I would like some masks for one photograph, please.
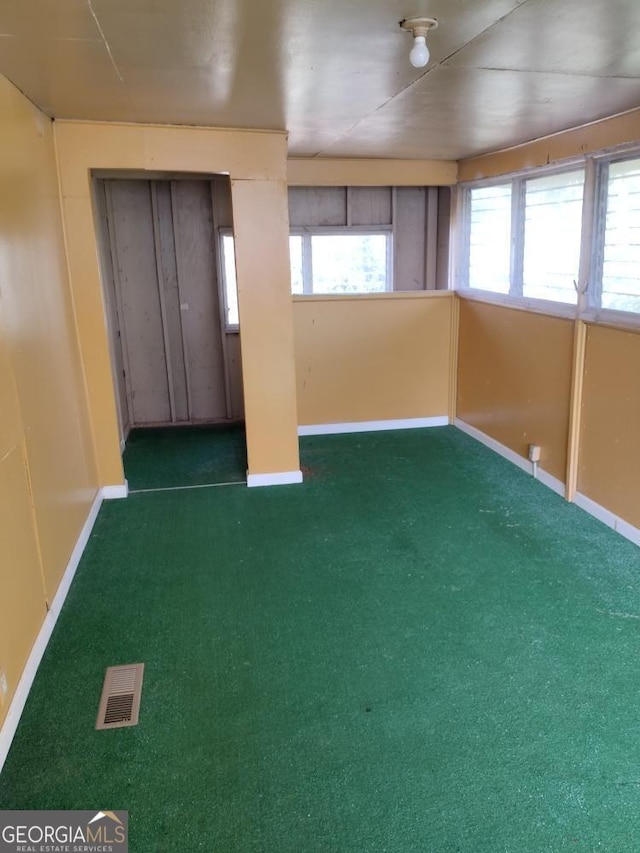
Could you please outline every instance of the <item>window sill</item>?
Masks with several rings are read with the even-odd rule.
[[[518,297],[476,289],[472,290],[464,288],[455,291],[461,299],[496,305],[502,307],[566,319],[575,319],[577,312],[576,304],[563,303],[527,297]]]
[[[293,294],[292,297],[294,303],[337,301],[343,302],[352,300],[357,301],[383,300],[414,299],[451,298],[455,292],[448,290],[420,290],[418,291],[392,291],[381,293],[356,293],[334,294]]]
[[[640,332],[640,313],[617,311],[609,309],[587,309],[578,315],[577,306],[568,304],[528,298],[520,298],[488,291],[460,289],[455,291],[461,299],[495,305],[500,307],[572,320],[579,319],[588,324],[606,326],[611,328],[635,332]]]

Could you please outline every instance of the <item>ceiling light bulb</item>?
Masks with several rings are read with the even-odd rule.
[[[423,35],[415,35],[414,44],[411,50],[409,57],[411,65],[417,68],[421,68],[427,65],[430,56],[428,48],[426,44],[426,37]]]
[[[399,22],[400,27],[405,31],[410,33],[414,39],[413,46],[409,56],[411,65],[417,68],[423,68],[429,62],[430,54],[426,42],[426,37],[429,32],[438,27],[438,22],[436,19],[427,17],[408,17]]]

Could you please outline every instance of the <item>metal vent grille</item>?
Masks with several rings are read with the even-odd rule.
[[[129,665],[109,667],[106,671],[96,725],[97,730],[137,725],[138,721],[144,668],[144,664]]]

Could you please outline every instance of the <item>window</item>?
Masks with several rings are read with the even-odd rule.
[[[463,286],[512,296],[572,303],[577,301],[576,285],[580,260],[584,172],[582,168],[527,179],[516,176],[510,183],[467,188],[465,241],[468,263],[462,274]]]
[[[576,285],[578,277],[580,255],[584,169],[544,176],[526,181],[525,202],[523,277],[523,296],[563,302],[575,303],[577,299]]]
[[[238,329],[239,322],[234,241],[233,234],[225,230],[221,235],[219,244],[221,248],[221,270],[224,285],[221,289],[223,294],[225,327],[228,330]]]
[[[601,306],[605,308],[627,311],[640,312],[640,158],[603,165],[603,176],[606,180],[606,208],[603,244],[600,251],[601,263]]]
[[[306,229],[291,234],[289,240],[291,275],[291,290],[293,295],[316,294],[377,293],[392,290],[392,246],[391,229],[363,229],[346,228]],[[220,229],[220,255],[225,324],[228,330],[237,330],[239,321],[233,234],[227,229]]]
[[[300,242],[300,254],[292,252],[292,293],[318,294],[379,293],[392,289],[391,266],[391,233],[387,230],[371,232],[345,228],[340,230],[321,231],[307,230],[298,235],[292,235],[290,242],[297,238]],[[299,256],[302,275],[302,289],[298,289],[297,269]]]
[[[469,195],[469,257],[468,286],[494,292],[509,293],[510,285],[510,241],[511,219],[511,184],[471,189]]]

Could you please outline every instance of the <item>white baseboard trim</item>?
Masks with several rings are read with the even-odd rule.
[[[127,498],[129,493],[128,482],[125,480],[123,485],[111,485],[102,487],[102,497],[106,500]]]
[[[476,428],[457,418],[453,424],[460,430],[483,444],[533,476],[533,466],[531,462]],[[561,496],[565,495],[565,484],[555,477],[542,469],[538,467],[537,479],[544,485]]]
[[[574,502],[578,506],[635,544],[640,546],[640,530],[583,494],[578,492],[575,496]]]
[[[303,476],[301,470],[294,470],[296,471],[278,472],[263,474],[251,474],[247,473],[247,487],[257,487],[278,485],[297,484],[303,482]]]
[[[55,596],[51,604],[34,644],[11,702],[7,716],[0,730],[0,772],[1,772],[8,754],[37,671],[66,598],[81,558],[90,536],[104,497],[104,489],[99,489],[95,497],[70,558]]]
[[[442,426],[449,425],[448,415],[434,417],[357,422],[309,425],[302,425],[298,427],[298,436],[304,436],[366,432],[377,431],[409,429]]]

